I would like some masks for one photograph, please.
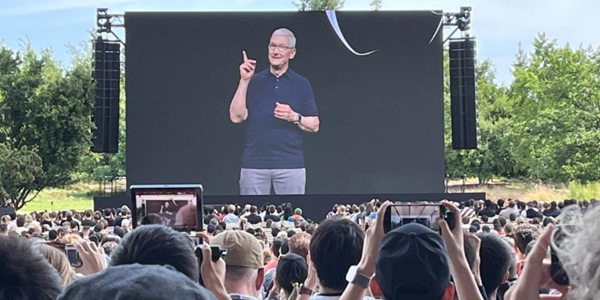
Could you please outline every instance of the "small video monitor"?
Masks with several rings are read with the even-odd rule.
[[[141,224],[162,224],[173,228],[179,231],[202,231],[202,215],[203,199],[202,201],[203,187],[199,184],[180,185],[132,185],[130,189],[132,205],[134,209],[132,216],[134,227]]]

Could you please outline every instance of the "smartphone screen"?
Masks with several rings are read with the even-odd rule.
[[[388,232],[396,228],[409,223],[418,223],[431,228],[434,227],[435,221],[441,215],[440,208],[440,204],[434,203],[420,203],[418,204],[410,203],[398,204],[390,205],[386,210],[384,216],[384,231]]]
[[[67,245],[65,248],[66,254],[71,266],[76,267],[80,267],[82,266],[82,262],[78,252],[76,248],[75,247],[71,245]]]

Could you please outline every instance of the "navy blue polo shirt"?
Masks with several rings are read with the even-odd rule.
[[[292,169],[304,167],[304,156],[302,148],[302,131],[299,126],[287,121],[278,119],[274,115],[276,102],[289,105],[292,110],[304,116],[317,116],[318,114],[312,88],[308,80],[289,69],[278,79],[267,69],[253,75],[249,84],[246,97],[246,105],[248,110],[246,144],[242,160],[242,168],[255,169]]]

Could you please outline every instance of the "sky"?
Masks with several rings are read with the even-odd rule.
[[[511,66],[520,43],[526,51],[531,51],[534,38],[543,31],[549,39],[556,39],[560,45],[567,43],[575,47],[581,46],[599,48],[600,42],[597,32],[600,22],[596,12],[600,10],[600,1],[596,0],[474,0],[468,1],[446,0],[382,0],[382,10],[425,10],[440,9],[451,12],[459,11],[461,6],[472,6],[473,19],[471,32],[477,37],[478,59],[490,59],[494,65],[499,83],[508,84],[512,81]],[[95,29],[96,7],[108,7],[110,13],[118,14],[128,11],[296,11],[292,0],[0,0],[0,42],[13,49],[21,49],[28,42],[37,50],[49,47],[54,51],[54,57],[66,64],[70,62],[69,45],[79,45],[89,39],[89,32]],[[343,10],[369,10],[370,0],[346,0]],[[125,32],[121,30],[116,32],[123,38]],[[449,35],[450,29],[445,29],[445,35]]]

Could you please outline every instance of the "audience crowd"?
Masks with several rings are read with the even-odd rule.
[[[304,218],[302,209],[291,204],[254,206],[233,204],[221,207],[204,206],[204,230],[197,232],[180,232],[159,223],[161,219],[149,213],[136,224],[132,224],[132,212],[127,206],[99,211],[34,212],[24,215],[13,213],[0,216],[0,299],[124,299],[343,300],[377,299],[392,300],[549,299],[600,299],[600,246],[599,242],[600,212],[597,201],[525,202],[516,199],[472,200],[461,203],[441,202],[453,215],[453,229],[442,218],[430,227],[415,223],[405,224],[386,233],[383,214],[392,202],[374,199],[366,203],[334,206],[319,223]]]

